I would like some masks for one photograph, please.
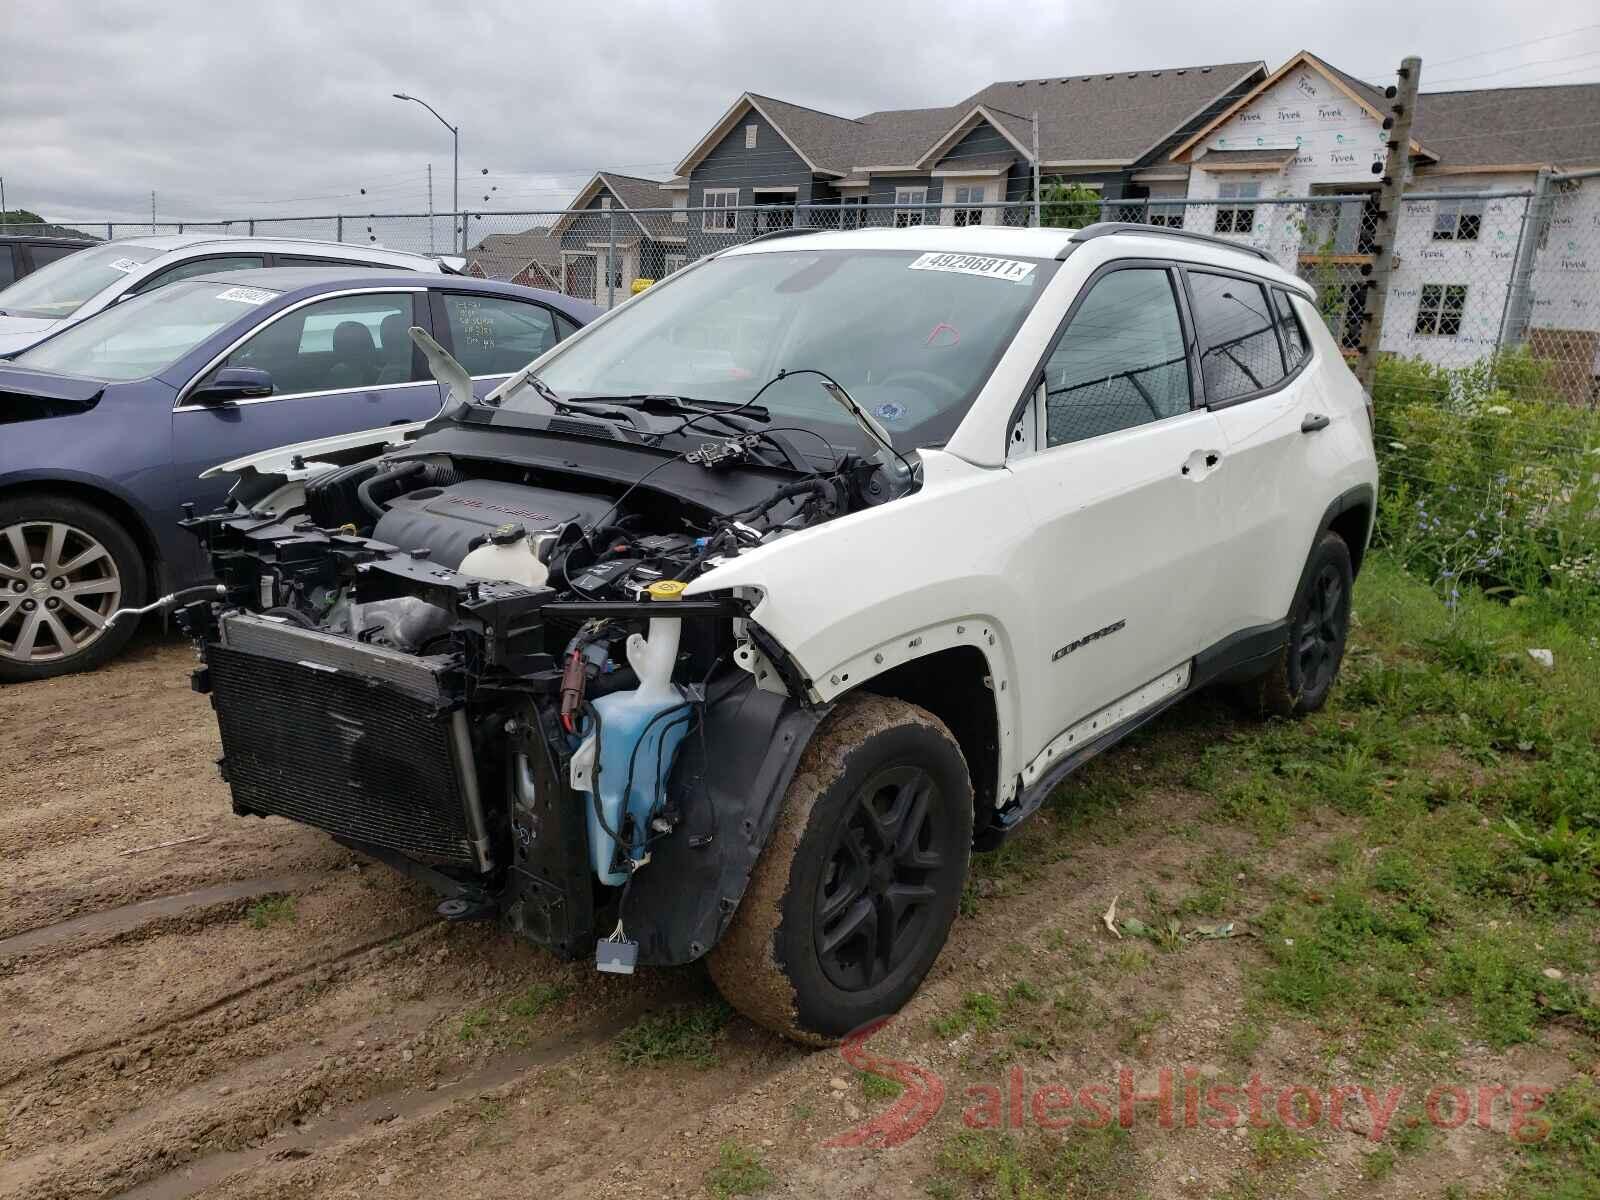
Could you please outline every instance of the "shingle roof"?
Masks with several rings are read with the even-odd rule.
[[[1195,160],[1195,165],[1201,168],[1225,166],[1238,167],[1258,165],[1265,167],[1283,165],[1295,157],[1298,152],[1296,148],[1233,151],[1209,151]]]
[[[1241,94],[1265,75],[1264,64],[1258,61],[1205,66],[1067,76],[991,84],[971,100],[1014,114],[1029,114],[1012,122],[1012,134],[1028,145],[1032,112],[1040,116],[1040,158],[1044,163],[1082,161],[1131,161],[1143,156],[1168,136],[1190,125],[1200,113],[1228,94]]]
[[[939,107],[876,111],[851,119],[754,93],[747,93],[802,155],[822,171],[843,175],[858,167],[913,166],[980,104],[1019,146],[1031,146],[1033,111],[1040,113],[1040,158],[1045,162],[1094,161],[1133,161],[1229,92],[1244,89],[1264,76],[1266,67],[1258,61],[993,83],[958,103]]]
[[[601,171],[598,178],[632,215],[649,237],[659,240],[683,237],[683,228],[674,229],[668,212],[642,212],[638,210],[664,209],[670,207],[670,201],[661,190],[661,180],[643,178],[609,171]]]
[[[1538,163],[1568,168],[1600,166],[1600,83],[1591,83],[1428,93],[1419,96],[1412,137],[1440,157],[1440,168]]]
[[[537,262],[553,280],[560,277],[560,243],[545,226],[513,234],[487,234],[477,246],[469,249],[466,256],[469,264],[477,263],[487,279],[512,280],[531,263]]]

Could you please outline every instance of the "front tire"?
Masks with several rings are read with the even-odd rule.
[[[943,946],[958,905],[970,854],[974,798],[965,760],[948,728],[928,711],[903,701],[860,693],[844,699],[813,736],[785,796],[776,828],[729,928],[707,959],[712,977],[727,1000],[752,1020],[796,1041],[826,1045],[873,1019],[897,1011],[915,992]]]
[[[107,626],[107,619],[117,608],[142,602],[147,579],[144,561],[128,531],[98,508],[67,496],[44,494],[0,499],[0,683],[31,681],[97,667],[117,653],[133,635],[138,623],[129,619]]]
[[[1267,672],[1244,687],[1247,704],[1266,715],[1295,718],[1322,709],[1337,677],[1347,640],[1353,584],[1353,569],[1348,545],[1335,533],[1324,533],[1312,551],[1290,614],[1287,641]]]

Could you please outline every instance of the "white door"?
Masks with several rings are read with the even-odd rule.
[[[1199,342],[1206,399],[1218,418],[1229,453],[1226,469],[1214,481],[1225,520],[1225,543],[1219,554],[1225,570],[1221,595],[1213,618],[1212,640],[1284,619],[1310,548],[1311,538],[1344,463],[1360,458],[1347,439],[1358,435],[1345,411],[1328,403],[1306,366],[1311,345],[1284,292],[1243,276],[1185,268],[1185,283]]]
[[[1063,731],[1180,667],[1206,646],[1207,615],[1220,583],[1216,550],[1222,524],[1211,482],[1224,465],[1224,439],[1216,417],[1197,402],[1172,270],[1159,266],[1114,265],[1094,278],[1044,365],[1036,448],[1008,463],[1027,506],[1036,551],[1028,565],[1027,589],[1037,600],[1032,657],[1045,682],[1024,708],[1023,761],[1029,761]]]

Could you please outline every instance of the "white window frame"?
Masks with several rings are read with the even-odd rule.
[[[1484,199],[1468,199],[1442,194],[1436,201],[1431,236],[1432,241],[1461,241],[1474,242],[1480,240],[1485,207]]]
[[[600,197],[600,207],[602,211],[609,211],[612,207],[612,198],[609,195]]]
[[[897,228],[919,226],[927,223],[927,185],[915,186],[897,187],[895,191],[895,207],[893,225]]]
[[[731,233],[737,231],[739,195],[739,188],[706,188],[702,194],[702,231],[707,232]]]
[[[1219,202],[1215,214],[1213,233],[1226,235],[1230,234],[1247,236],[1255,231],[1256,207],[1252,204],[1224,204],[1223,201],[1248,201],[1260,198],[1261,183],[1257,180],[1223,182],[1219,184],[1216,198]],[[1248,214],[1247,228],[1239,228],[1243,214]]]
[[[871,198],[866,194],[862,194],[842,196],[840,200],[840,215],[839,228],[847,230],[867,227],[863,222],[866,215],[865,207]]]
[[[1470,293],[1469,285],[1450,283],[1428,283],[1421,286],[1413,329],[1414,336],[1449,338],[1457,338],[1460,334]],[[1443,329],[1447,316],[1454,319],[1455,328],[1447,333]],[[1460,303],[1452,305],[1448,303],[1452,292],[1457,294]],[[1430,305],[1428,292],[1436,289],[1437,293]]]
[[[746,149],[756,149],[758,140],[758,125],[754,124],[747,124],[744,128],[744,145]]]
[[[674,223],[687,224],[687,207],[688,199],[687,194],[673,196],[671,201],[672,213],[671,219]]]
[[[943,198],[944,216],[948,218],[943,223],[959,227],[990,224],[991,210],[981,207],[990,201],[988,183],[965,181],[953,184],[953,180],[945,179],[943,187]]]
[[[684,268],[688,257],[684,254],[663,254],[663,277],[664,277]]]

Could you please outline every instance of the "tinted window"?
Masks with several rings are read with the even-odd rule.
[[[59,333],[18,356],[16,361],[24,367],[107,380],[130,380],[158,374],[222,328],[251,314],[257,306],[273,300],[279,293],[263,288],[232,288],[221,283],[191,281],[119,303]]]
[[[564,339],[576,332],[579,326],[558,312],[554,317],[559,336]]]
[[[1272,289],[1271,293],[1278,319],[1289,372],[1294,371],[1309,353],[1309,343],[1288,294],[1278,289]]]
[[[193,260],[179,264],[158,273],[143,281],[135,290],[141,294],[172,283],[191,278],[247,269],[260,268],[265,266],[263,256],[219,256]]]
[[[31,245],[29,249],[34,270],[73,254],[83,247],[44,245]]]
[[[274,396],[358,387],[383,387],[424,378],[416,369],[408,329],[415,323],[412,294],[388,293],[339,297],[308,305],[272,323],[236,349],[222,365],[257,367],[272,375]]]
[[[11,315],[54,319],[69,316],[87,301],[114,283],[121,284],[144,263],[161,255],[160,249],[124,242],[111,242],[80,250],[32,272],[0,293],[0,308]]]
[[[1201,360],[1208,403],[1219,403],[1276,385],[1286,374],[1268,301],[1261,285],[1238,278],[1195,271],[1187,273],[1190,300],[1202,349]]]
[[[0,288],[8,285],[16,279],[16,273],[13,258],[13,247],[5,245],[0,245]]]
[[[1191,404],[1189,374],[1179,314],[1169,272],[1162,268],[1117,270],[1094,284],[1047,361],[1045,372],[1048,445],[1064,444],[1188,412]]]
[[[542,306],[495,296],[459,294],[446,294],[443,298],[454,357],[474,376],[505,375],[519,370],[554,345],[557,339],[552,313]]]
[[[348,267],[358,269],[382,269],[399,271],[405,268],[383,264],[364,262],[358,262],[340,259],[285,255],[279,253],[275,260],[277,266],[326,267]]]

